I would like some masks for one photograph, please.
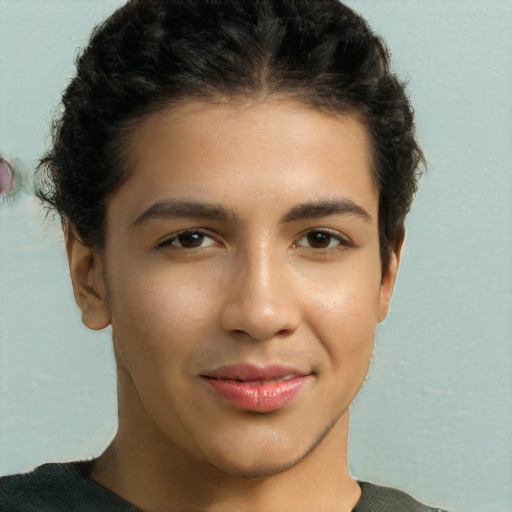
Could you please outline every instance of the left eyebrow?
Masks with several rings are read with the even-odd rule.
[[[152,205],[138,217],[134,221],[131,225],[136,226],[145,224],[153,220],[163,220],[173,218],[205,218],[223,221],[236,221],[236,217],[234,213],[221,205],[196,201],[167,199],[157,202]]]
[[[322,200],[300,204],[294,207],[284,215],[282,222],[289,222],[298,220],[318,218],[335,215],[346,215],[355,216],[368,223],[372,220],[371,216],[364,208],[348,198],[338,198],[334,199]]]

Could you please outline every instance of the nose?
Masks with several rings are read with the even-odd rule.
[[[222,313],[221,323],[224,329],[232,333],[243,334],[254,340],[262,341],[278,336],[289,335],[296,331],[301,322],[301,314],[297,295],[295,291],[293,272],[284,259],[261,250],[259,254],[240,256],[233,267],[226,285],[227,297]]]

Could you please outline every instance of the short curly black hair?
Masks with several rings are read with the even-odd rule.
[[[331,113],[356,115],[366,126],[372,143],[375,181],[379,191],[379,229],[382,266],[387,267],[389,254],[403,234],[404,220],[416,191],[423,156],[414,134],[413,112],[403,83],[390,71],[389,56],[384,43],[358,14],[336,0],[130,0],[93,31],[90,42],[77,61],[77,73],[63,94],[63,107],[53,126],[53,145],[40,162],[37,172],[39,179],[38,196],[57,211],[63,220],[72,224],[88,246],[100,248],[104,247],[106,206],[110,196],[129,178],[130,170],[124,158],[130,133],[137,121],[150,113],[188,99],[199,98],[207,100],[283,96]]]

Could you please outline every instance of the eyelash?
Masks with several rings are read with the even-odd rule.
[[[200,237],[209,238],[214,242],[206,247],[215,245],[217,243],[211,233],[205,231],[200,229],[188,229],[175,233],[170,237],[165,239],[157,244],[157,248],[174,247],[178,249],[196,249],[199,247],[178,247],[173,245],[173,242],[179,240],[180,236],[189,235],[199,235]]]
[[[347,238],[338,233],[325,229],[312,229],[301,234],[293,244],[292,248],[310,248],[321,254],[324,254],[330,251],[347,249],[355,247],[355,244]],[[169,247],[192,250],[201,248],[201,244],[196,247],[181,247],[173,245],[182,236],[188,235],[192,236],[197,235],[203,239],[208,237],[213,242],[204,247],[210,247],[219,243],[211,233],[200,229],[189,229],[175,233],[170,237],[165,239],[156,245],[157,249]],[[328,243],[327,247],[309,247],[297,244],[299,240],[316,235],[328,238]],[[333,241],[338,242],[334,245],[330,246]]]
[[[311,229],[301,235],[297,240],[300,240],[307,237],[314,235],[318,235],[326,237],[329,237],[329,243],[327,247],[309,247],[320,253],[326,253],[330,251],[337,250],[342,250],[351,248],[356,247],[354,243],[346,237],[337,232],[333,232],[329,230],[325,229]],[[330,247],[332,240],[337,242],[334,246]],[[296,241],[293,246],[296,248],[299,247],[304,247],[302,246],[298,246]]]

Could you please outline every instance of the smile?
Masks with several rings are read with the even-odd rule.
[[[214,392],[235,407],[249,411],[265,413],[274,411],[283,407],[295,398],[311,375],[297,370],[279,366],[272,366],[261,368],[248,365],[236,365],[228,367],[224,367],[201,376]]]

